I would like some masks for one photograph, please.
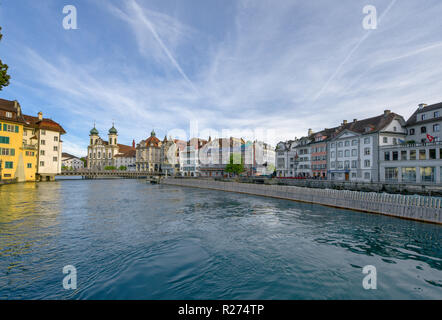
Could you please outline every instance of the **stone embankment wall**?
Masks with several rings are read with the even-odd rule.
[[[435,223],[442,224],[442,199],[422,196],[396,195],[392,194],[343,190],[321,189],[307,188],[294,186],[251,184],[247,183],[227,182],[218,181],[203,179],[177,179],[169,178],[162,181],[163,184],[210,189],[224,191],[277,198],[311,203],[366,212],[382,214],[402,218]]]

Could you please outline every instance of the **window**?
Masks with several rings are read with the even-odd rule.
[[[397,181],[398,179],[398,168],[385,168],[385,180],[388,181]]]
[[[343,151],[338,151],[338,155],[339,159],[341,157],[343,157]]]
[[[93,142],[93,139],[90,139],[90,143],[92,146]]]
[[[409,168],[402,168],[402,181],[405,182],[416,182],[416,168],[412,167],[407,167]]]
[[[390,161],[390,152],[384,152],[384,160],[386,161]]]
[[[357,168],[357,160],[352,160],[351,165],[352,168]]]
[[[45,145],[45,140],[41,140],[41,145]]]
[[[419,150],[419,160],[425,160],[426,158],[426,150]]]
[[[45,150],[40,150],[40,155],[44,156],[45,154]]]
[[[426,133],[427,131],[426,132],[426,127],[424,126],[422,127],[421,128],[421,133]]]
[[[5,162],[5,169],[13,169],[13,162]]]
[[[358,140],[352,140],[352,146],[356,146],[358,144]]]
[[[58,161],[58,157],[53,157],[53,161],[56,162]]]
[[[27,168],[32,168],[32,163],[27,163]]]
[[[357,149],[352,149],[352,156],[357,156]]]
[[[350,141],[345,141],[345,146],[350,146]]]
[[[364,144],[369,144],[370,142],[370,138],[368,137],[366,138],[364,138]]]
[[[435,111],[434,114],[434,118],[438,118],[440,115],[439,111]]]
[[[401,160],[407,160],[407,151],[406,150],[402,150],[401,153]]]
[[[370,167],[370,160],[364,160],[364,166],[366,167]]]
[[[40,165],[42,168],[45,164],[44,161],[40,161]]]
[[[335,163],[333,160],[330,165],[333,170],[335,167]]]
[[[343,142],[339,142],[338,145],[338,147],[342,147],[343,146]]]
[[[421,120],[425,120],[426,118],[426,114],[422,114],[421,116]]]
[[[41,135],[46,135],[46,131],[45,130],[41,130]]]
[[[58,146],[54,146],[53,149],[53,151],[58,151]]]
[[[430,149],[429,152],[429,159],[432,160],[436,159],[436,149]]]
[[[337,164],[337,168],[339,169],[343,169],[343,162],[342,161],[338,161]]]
[[[9,144],[9,137],[4,137],[0,136],[0,143],[5,144]]]
[[[345,157],[350,157],[350,150],[345,150]]]
[[[370,173],[369,172],[365,172],[364,175],[364,179],[369,180],[370,178]]]
[[[331,143],[331,148],[335,148],[335,143]]]
[[[415,133],[415,129],[414,128],[409,130],[409,135],[414,135]]]
[[[364,151],[365,156],[366,155],[370,155],[371,149],[369,148],[365,148]]]
[[[423,182],[433,182],[435,181],[434,177],[435,169],[434,167],[422,167],[420,168],[421,180]]]
[[[410,159],[408,160],[416,160],[416,150],[410,150]]]
[[[383,137],[383,143],[388,143],[388,137]]]
[[[393,144],[396,145],[397,143],[397,139],[395,138],[393,138]]]
[[[5,124],[7,123],[3,124],[3,131],[10,132],[19,132],[18,130],[18,126],[7,124]]]
[[[333,151],[331,151],[331,158],[335,158],[335,152]]]
[[[54,142],[58,142],[58,136],[54,136]]]
[[[346,160],[344,163],[344,165],[345,169],[349,169],[350,167],[350,161]]]
[[[397,127],[395,125],[393,128],[394,133],[395,132],[397,132]]]
[[[434,124],[433,127],[433,132],[439,132],[440,130],[440,125],[438,124]]]
[[[398,157],[398,151],[393,151],[392,154],[392,160],[395,161],[399,160]]]

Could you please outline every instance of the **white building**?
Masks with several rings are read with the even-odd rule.
[[[84,168],[84,162],[79,158],[75,156],[68,153],[62,153],[62,166],[63,170],[80,170]]]
[[[406,122],[407,135],[404,142],[398,145],[381,147],[379,156],[380,162],[380,181],[391,183],[422,184],[442,184],[442,133],[440,129],[442,124],[442,103],[432,105],[428,106],[424,104],[420,104],[418,108]]]
[[[186,144],[179,153],[179,161],[181,174],[184,176],[188,176],[195,177],[201,175],[200,170],[200,165],[199,152],[202,147],[206,145],[208,141],[202,139],[196,138],[191,138]]]
[[[389,110],[385,110],[383,115],[358,121],[356,118],[349,124],[345,119],[338,129],[338,132],[327,143],[329,171],[328,169],[329,180],[372,182],[379,182],[379,147],[397,144],[405,138],[406,131],[404,127],[405,122],[402,116],[393,113]]]
[[[57,174],[61,173],[62,159],[62,146],[61,135],[66,133],[64,129],[56,122],[50,119],[44,118],[41,112],[39,112],[37,117],[35,117],[24,115],[25,120],[29,126],[33,127],[35,130],[34,134],[38,142],[37,165],[37,180],[43,181],[43,180],[47,181],[54,180]]]

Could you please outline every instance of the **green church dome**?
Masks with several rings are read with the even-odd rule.
[[[94,127],[91,131],[90,129],[90,134],[93,135],[97,135],[100,133],[98,131],[95,127],[94,125]]]
[[[111,129],[109,129],[109,134],[117,134],[117,130],[113,125]]]

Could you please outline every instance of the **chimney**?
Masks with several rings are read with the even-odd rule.
[[[135,140],[133,140],[132,145],[133,148],[135,148]]]
[[[419,110],[421,110],[428,105],[424,103],[420,103],[422,104],[419,104]]]
[[[386,116],[390,114],[391,112],[391,110],[387,110],[389,109],[385,110],[384,111],[384,116]]]
[[[347,120],[343,120],[343,121],[342,125],[346,125],[347,124]]]
[[[43,119],[43,115],[42,112],[39,112],[38,115],[38,119],[41,120]]]
[[[313,133],[312,129],[310,127],[308,130],[308,136],[312,135]]]

